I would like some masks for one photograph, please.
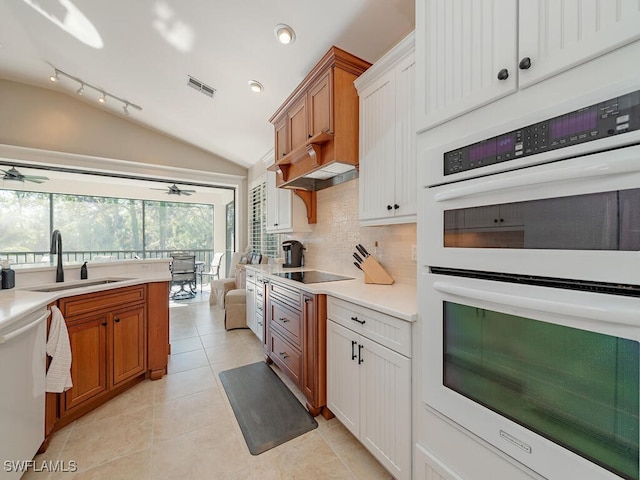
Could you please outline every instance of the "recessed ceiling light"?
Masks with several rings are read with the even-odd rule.
[[[249,86],[252,92],[257,93],[261,93],[264,89],[263,85],[261,83],[254,80],[249,80],[251,81],[248,81]]]
[[[274,33],[279,42],[286,45],[294,42],[296,37],[293,29],[289,26],[285,24],[278,24],[274,29]]]

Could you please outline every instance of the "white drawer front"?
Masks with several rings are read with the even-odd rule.
[[[352,303],[336,298],[327,296],[327,314],[328,318],[376,342],[410,358],[411,354],[411,323],[405,321],[398,318]]]

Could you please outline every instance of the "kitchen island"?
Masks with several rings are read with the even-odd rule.
[[[66,277],[79,279],[55,283],[55,267],[39,265],[16,267],[16,285],[14,289],[0,291],[0,327],[6,327],[21,321],[46,307],[58,307],[64,318],[69,337],[72,355],[71,372],[73,387],[62,393],[46,393],[45,411],[44,440],[40,452],[45,450],[53,432],[87,413],[146,378],[158,379],[166,374],[169,351],[169,259],[132,260],[89,263],[89,279],[79,280],[80,265],[65,266]],[[49,317],[47,329],[52,321]],[[47,368],[51,361],[47,357]],[[44,351],[39,353],[44,359]]]

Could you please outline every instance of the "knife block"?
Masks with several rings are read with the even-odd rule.
[[[376,259],[370,255],[361,263],[361,267],[364,273],[364,279],[366,284],[380,284],[389,285],[394,283],[393,279]]]

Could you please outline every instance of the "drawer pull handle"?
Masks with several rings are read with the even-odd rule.
[[[283,359],[286,359],[290,356],[285,353],[287,352],[279,352],[279,355],[282,356]]]
[[[364,320],[359,320],[357,316],[353,316],[355,317],[351,317],[351,321],[352,320],[362,325],[363,325],[367,322]]]
[[[290,322],[289,321],[289,319],[282,317],[279,318],[279,320],[284,323]]]
[[[357,343],[356,341],[352,341],[351,343],[352,349],[351,360],[355,360],[357,356],[355,353],[354,347],[358,344]]]
[[[362,351],[363,345],[358,345],[358,365],[362,364],[364,362],[364,358],[362,356]]]

